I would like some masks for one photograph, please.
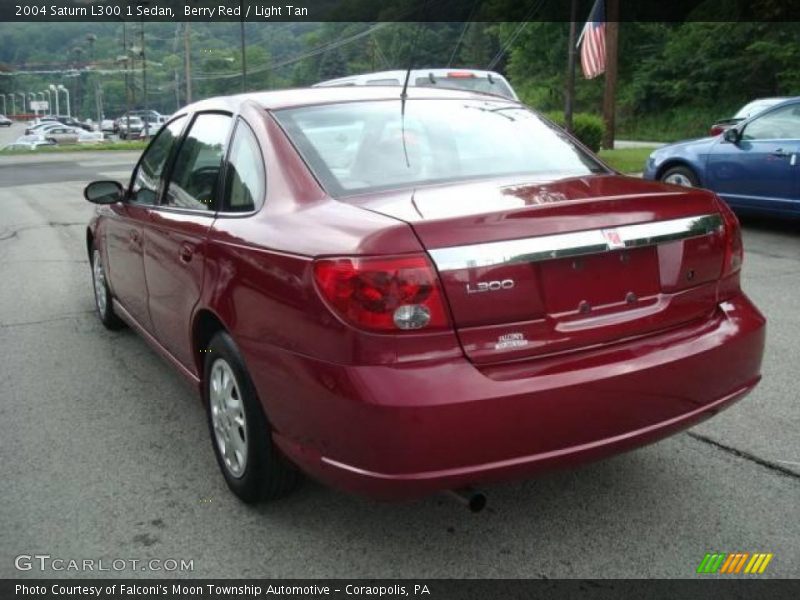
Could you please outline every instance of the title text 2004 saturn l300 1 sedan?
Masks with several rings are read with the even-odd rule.
[[[378,498],[400,499],[512,478],[595,459],[655,441],[709,417],[749,392],[759,382],[766,321],[739,288],[742,243],[736,216],[711,192],[625,178],[610,170],[560,130],[514,101],[466,92],[412,88],[402,101],[398,89],[367,87],[281,91],[207,100],[180,110],[149,144],[125,189],[113,181],[89,184],[85,197],[99,205],[87,232],[97,310],[106,327],[129,324],[198,388],[205,403],[214,450],[228,486],[244,501],[273,498],[292,489],[299,470],[334,486]]]

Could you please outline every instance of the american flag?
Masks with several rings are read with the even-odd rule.
[[[584,78],[591,79],[597,77],[605,71],[606,54],[605,41],[605,19],[604,0],[596,0],[582,33],[578,42],[581,47],[581,62]]]

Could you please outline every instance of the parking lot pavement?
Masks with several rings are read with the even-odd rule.
[[[15,122],[9,127],[0,127],[0,148],[1,148],[8,144],[12,143],[21,136],[24,135],[26,124],[19,122]]]
[[[192,573],[123,572],[127,576],[265,577],[692,577],[705,552],[772,552],[775,556],[764,576],[800,577],[800,463],[800,414],[795,377],[800,335],[796,305],[800,250],[800,234],[788,227],[762,222],[746,222],[744,286],[770,319],[763,382],[751,396],[699,427],[654,445],[576,470],[553,473],[534,480],[488,488],[489,508],[475,516],[441,495],[411,504],[380,504],[338,493],[309,481],[296,495],[274,504],[252,508],[241,504],[227,491],[215,464],[201,406],[179,377],[131,331],[110,333],[94,317],[84,234],[91,207],[80,198],[83,181],[125,171],[106,155],[35,163],[36,178],[18,174],[26,168],[0,165],[0,397],[0,577],[37,577],[38,571],[15,572],[13,561],[18,554],[44,553],[65,559],[170,558],[194,561]],[[52,576],[111,576],[115,573],[48,572]],[[71,164],[85,179],[60,179]]]

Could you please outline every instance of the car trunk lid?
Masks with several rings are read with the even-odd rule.
[[[458,337],[467,356],[474,362],[483,364],[570,351],[642,336],[708,316],[716,306],[716,284],[721,272],[725,249],[724,231],[714,195],[706,191],[682,189],[614,175],[555,180],[485,182],[451,186],[435,186],[362,198],[353,201],[365,208],[409,222],[439,271]]]

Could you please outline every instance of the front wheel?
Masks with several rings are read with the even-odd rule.
[[[92,255],[92,275],[96,310],[99,318],[104,326],[108,329],[113,330],[117,330],[124,327],[124,323],[116,314],[113,309],[112,298],[107,282],[99,251],[94,249]]]
[[[208,347],[203,349],[205,358],[203,395],[207,410],[208,424],[216,458],[228,486],[235,495],[247,503],[276,499],[287,494],[295,488],[299,481],[299,473],[279,452],[272,442],[271,430],[243,361],[233,340],[227,333],[221,332],[213,337]]]
[[[691,168],[684,166],[677,166],[669,169],[663,173],[660,179],[665,183],[687,187],[699,187],[699,179],[695,173]]]

